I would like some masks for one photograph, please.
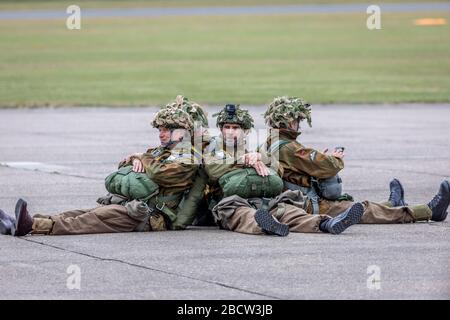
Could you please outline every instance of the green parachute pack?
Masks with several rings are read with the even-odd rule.
[[[225,197],[237,195],[243,198],[271,198],[279,195],[283,189],[283,181],[273,169],[269,168],[270,174],[265,177],[258,175],[254,168],[243,168],[241,169],[236,169],[223,175],[219,180],[219,184],[221,187]]]
[[[105,180],[105,186],[108,192],[125,197],[130,200],[138,200],[146,202],[159,192],[159,186],[150,179],[146,173],[139,173],[132,171],[132,166],[125,166],[107,176]]]

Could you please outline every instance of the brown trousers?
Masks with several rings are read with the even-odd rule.
[[[364,209],[364,213],[360,222],[362,224],[386,224],[409,223],[414,222],[415,220],[412,209],[408,207],[389,207],[385,205],[368,201],[362,202]],[[322,199],[319,202],[319,213],[333,217],[334,217],[346,210],[355,203],[351,201],[333,201]],[[308,204],[306,211],[311,214],[311,204]]]
[[[320,232],[319,227],[320,222],[328,217],[321,215],[315,215],[307,214],[304,210],[293,205],[283,203],[279,203],[277,207],[271,210],[270,213],[280,222],[288,225],[291,232],[306,233],[315,233]],[[223,227],[232,231],[248,234],[263,234],[262,230],[258,225],[255,219],[255,215],[256,209],[245,206],[241,206],[236,208],[233,214],[229,218],[222,222]]]
[[[132,232],[141,222],[132,218],[128,215],[127,210],[124,206],[112,204],[85,210],[73,210],[54,215],[43,215],[37,214],[33,216],[34,221],[32,233],[40,233],[54,235],[67,235],[86,234],[107,233]]]

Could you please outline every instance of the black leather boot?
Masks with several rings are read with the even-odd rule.
[[[432,213],[431,220],[436,221],[444,221],[446,218],[448,213],[447,210],[449,206],[450,202],[450,181],[444,180],[441,184],[438,192],[433,198],[427,205],[431,209]]]
[[[33,219],[29,214],[27,210],[27,203],[23,199],[19,199],[16,205],[15,212],[16,217],[15,226],[14,236],[23,236],[31,232],[32,231]]]

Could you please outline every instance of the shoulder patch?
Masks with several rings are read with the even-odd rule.
[[[177,159],[178,158],[173,155],[171,155],[165,160],[168,161],[173,161]]]
[[[156,157],[160,156],[163,152],[163,149],[161,148],[155,148],[155,149],[151,151],[151,155],[152,157]]]

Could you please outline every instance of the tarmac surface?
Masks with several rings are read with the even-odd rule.
[[[390,225],[354,225],[341,235],[292,233],[287,237],[245,235],[209,227],[192,227],[185,231],[64,236],[29,236],[18,238],[0,235],[0,300],[7,299],[450,299],[450,226],[448,221]],[[105,194],[104,177],[115,169],[117,162],[131,152],[144,151],[158,142],[157,131],[148,124],[157,108],[68,108],[46,109],[0,109],[0,208],[12,214],[17,199],[21,197],[28,201],[31,214],[42,213],[54,214],[70,209],[95,207],[97,198]],[[345,190],[358,200],[385,201],[389,195],[389,182],[394,176],[403,183],[408,204],[426,203],[434,196],[442,180],[450,177],[450,104],[403,104],[399,105],[313,105],[313,128],[305,128],[299,139],[302,143],[320,149],[342,145],[346,147],[345,168],[342,172]],[[257,128],[263,128],[262,115],[264,107],[248,107],[256,119]],[[210,115],[219,108],[207,108]]]

